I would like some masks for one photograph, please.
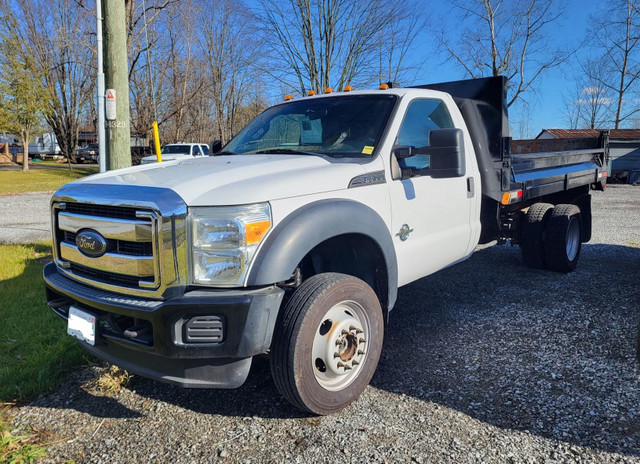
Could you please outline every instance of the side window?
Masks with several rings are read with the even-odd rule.
[[[209,147],[206,145],[200,145],[201,150],[202,149],[204,156],[209,156]]]
[[[199,146],[198,145],[194,145],[193,147],[192,145],[192,156],[202,156],[202,153]]]
[[[445,128],[455,128],[445,104],[441,100],[427,99],[418,99],[412,101],[408,107],[396,140],[396,145],[401,145],[412,146],[417,148],[424,147],[429,145],[429,134],[431,130]],[[429,167],[430,161],[430,155],[418,155],[399,161],[401,167],[409,167],[417,169],[424,169]]]

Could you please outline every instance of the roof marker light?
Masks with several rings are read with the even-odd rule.
[[[284,98],[285,101],[288,101],[293,100],[293,96],[291,95],[286,95]]]
[[[324,92],[326,94],[333,93],[333,89],[331,87],[327,87]]]
[[[352,86],[350,85],[346,85],[343,90],[345,92],[350,92],[354,90]]]
[[[389,88],[388,84],[384,83],[381,83],[379,87],[379,90],[388,90]]]
[[[316,95],[316,91],[314,90],[309,90],[307,94],[307,96],[312,96]]]

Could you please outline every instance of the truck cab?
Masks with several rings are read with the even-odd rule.
[[[340,92],[290,100],[267,109],[213,157],[177,161],[167,165],[145,165],[91,176],[64,186],[51,198],[54,260],[44,271],[49,307],[67,322],[67,331],[94,354],[140,375],[187,387],[236,388],[246,380],[254,355],[269,354],[275,386],[292,404],[311,413],[326,414],[342,409],[358,398],[374,374],[382,348],[386,321],[396,301],[398,287],[468,258],[481,240],[520,240],[518,224],[523,223],[539,189],[535,175],[519,181],[503,161],[486,160],[487,144],[476,138],[457,100],[446,91],[424,88],[383,88],[379,90]],[[579,167],[554,176],[550,200],[581,203],[601,174],[600,151],[579,162]],[[576,262],[586,223],[568,204],[554,220],[552,205],[536,207],[526,247],[534,257],[545,257],[542,235],[547,220],[560,232],[578,227],[577,253],[569,257]],[[492,109],[503,112],[504,82]],[[567,190],[567,176],[578,180]],[[551,253],[566,242],[557,240]],[[517,166],[529,167],[524,157]]]

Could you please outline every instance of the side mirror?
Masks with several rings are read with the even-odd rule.
[[[210,147],[210,155],[214,155],[219,152],[222,148],[222,144],[220,140],[215,140],[211,142]]]
[[[429,173],[432,178],[440,178],[461,177],[465,175],[466,168],[465,163],[465,156],[462,129],[440,129],[432,130],[429,135],[429,147],[425,147],[425,153],[431,155]],[[418,152],[422,151],[421,148]]]
[[[415,155],[415,147],[411,146],[405,146],[402,145],[394,147],[393,151],[393,155],[395,156],[397,160],[405,159],[411,157]]]

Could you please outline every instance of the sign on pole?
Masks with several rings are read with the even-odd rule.
[[[117,120],[116,111],[116,93],[115,89],[106,89],[106,103],[105,107],[106,117],[107,120]]]

